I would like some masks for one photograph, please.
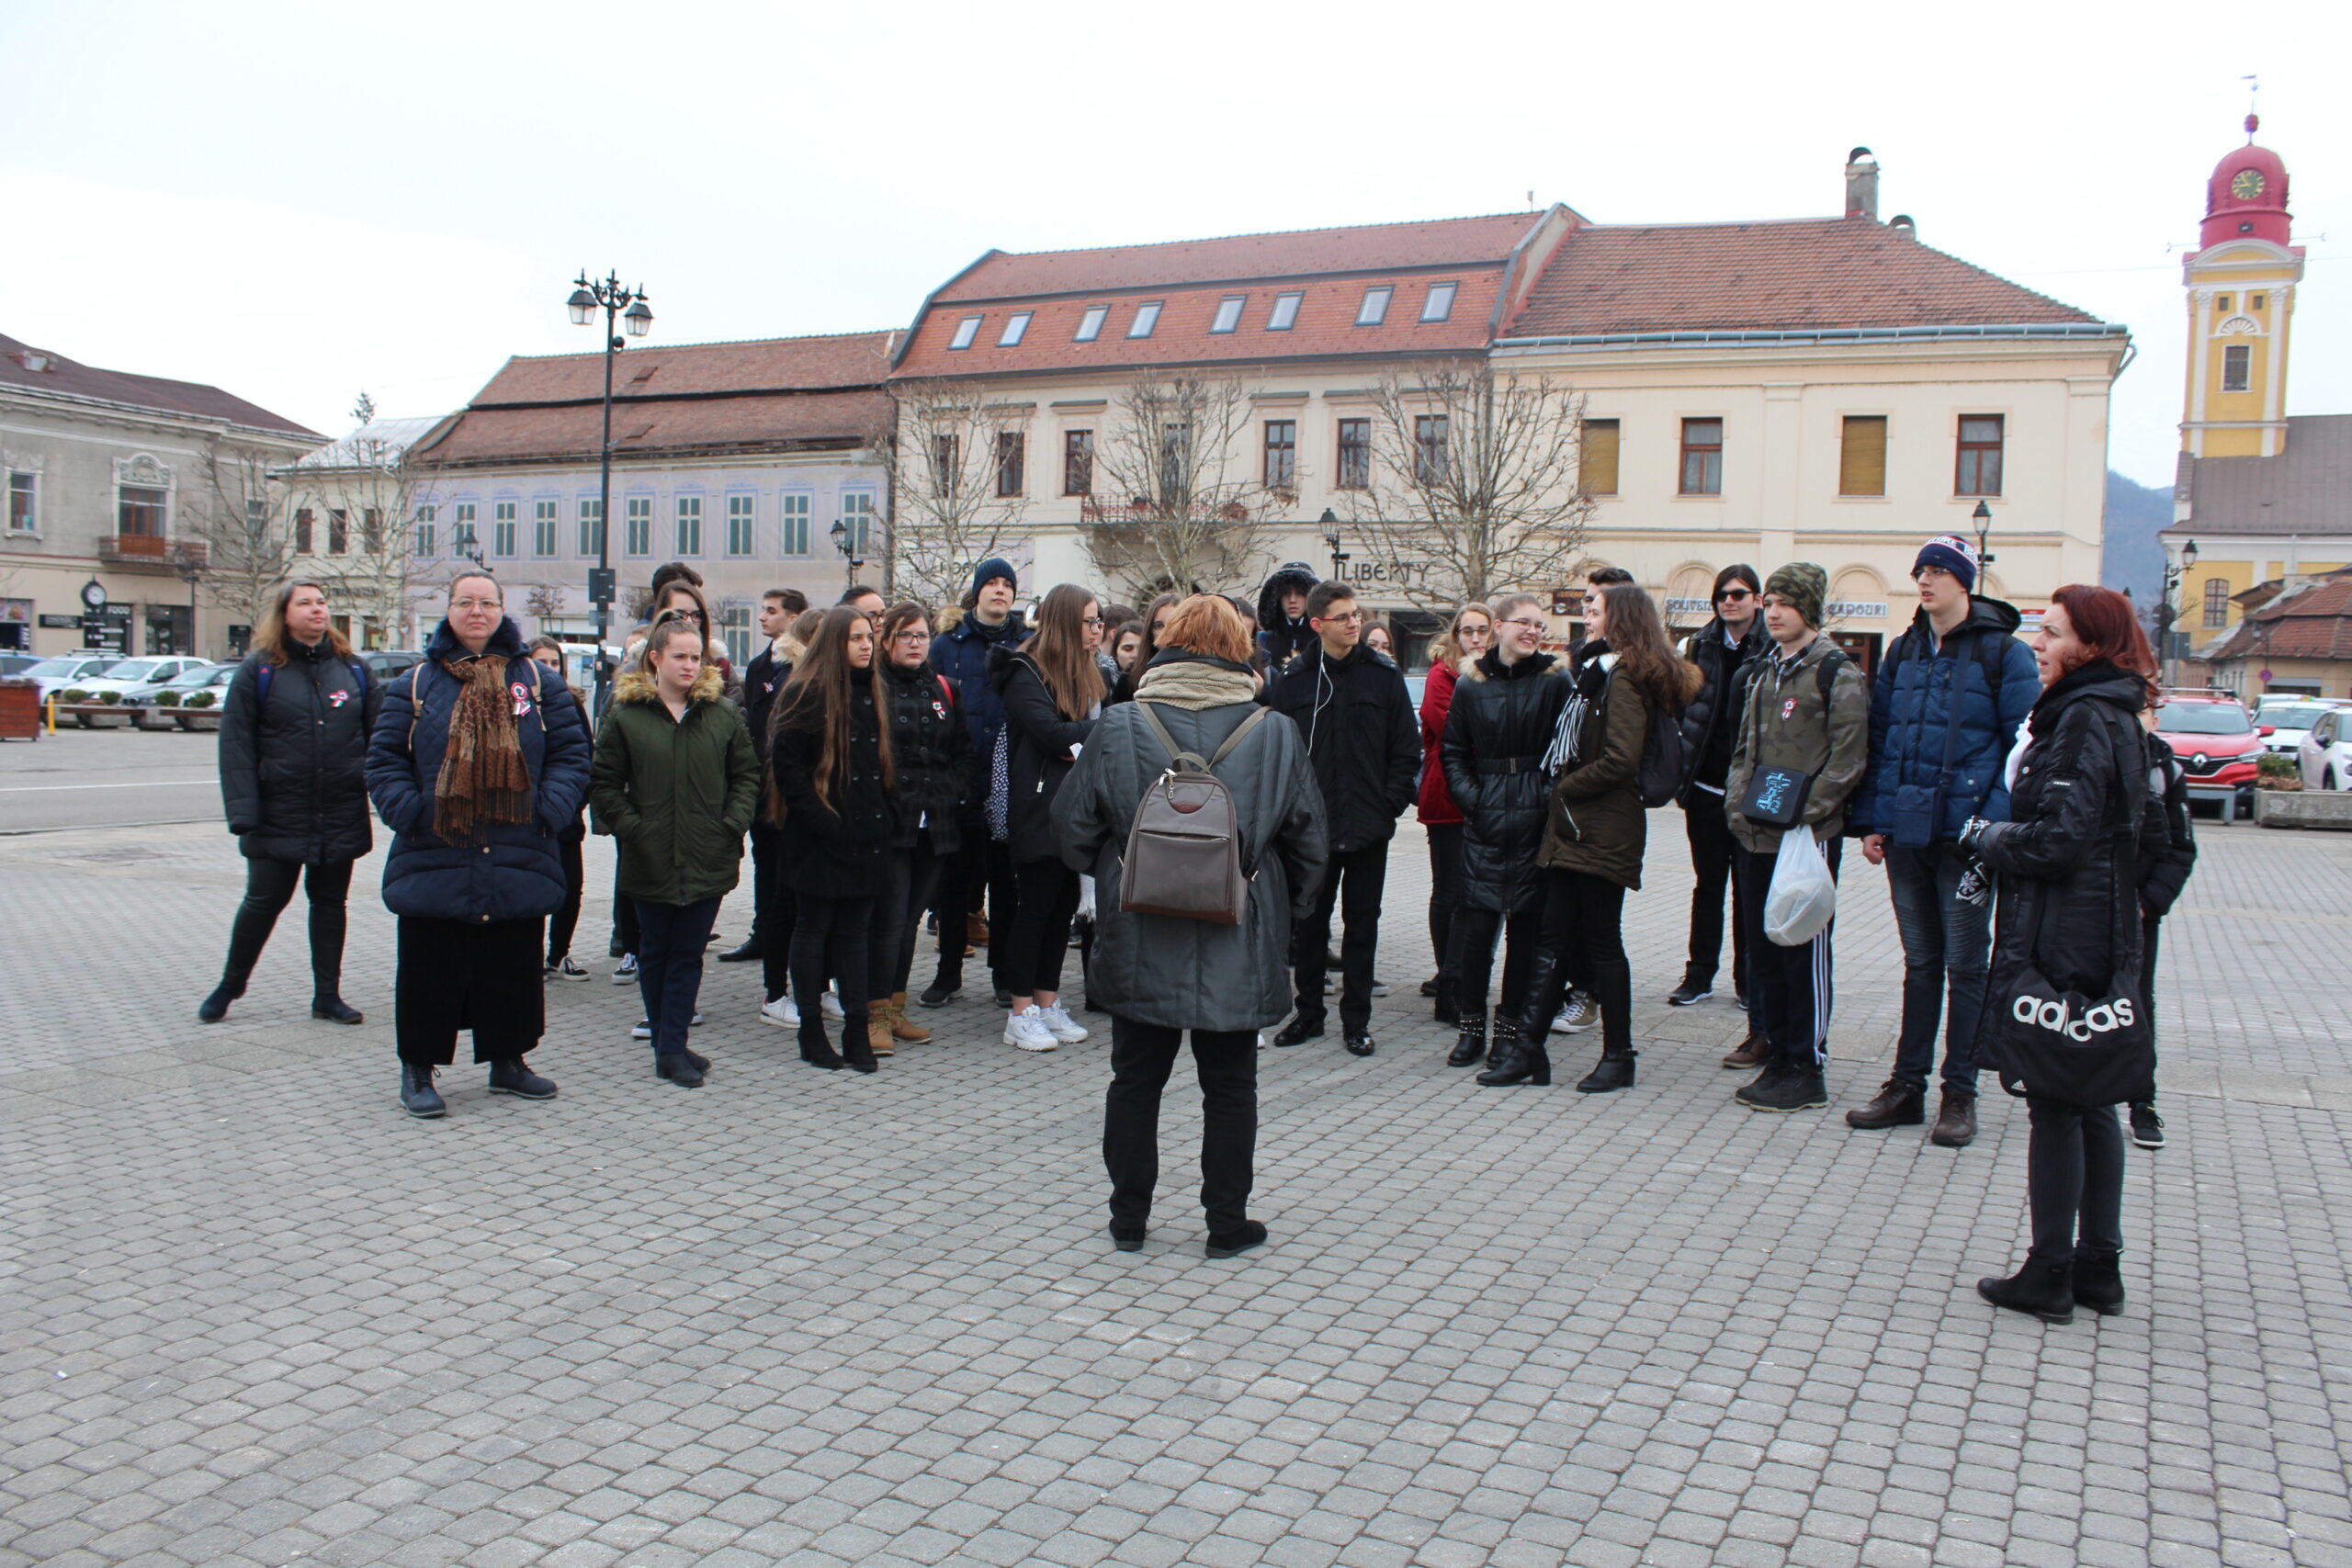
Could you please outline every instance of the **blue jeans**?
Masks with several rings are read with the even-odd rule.
[[[714,897],[679,906],[636,899],[639,931],[639,987],[657,1056],[684,1053],[703,974],[705,948],[721,901]]]
[[[1885,868],[1905,961],[1900,1027],[1894,1077],[1924,1092],[1934,1063],[1934,1040],[1939,1016],[1947,1022],[1943,1081],[1946,1089],[1974,1095],[1978,1086],[1976,1039],[1987,983],[1991,907],[1962,903],[1954,894],[1967,863],[1955,844],[1946,841],[1917,849],[1886,847]]]

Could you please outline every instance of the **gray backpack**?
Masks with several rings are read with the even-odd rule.
[[[1171,758],[1170,766],[1150,784],[1135,811],[1125,848],[1121,909],[1234,926],[1239,924],[1247,898],[1247,882],[1240,868],[1238,820],[1230,793],[1214,770],[1270,712],[1255,707],[1209,759],[1181,749],[1147,701],[1133,705]]]

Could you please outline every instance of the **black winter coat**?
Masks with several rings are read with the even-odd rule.
[[[2163,855],[2167,845],[2160,801],[2148,794],[2145,740],[2136,716],[2145,701],[2145,682],[2103,660],[2078,669],[2046,689],[2030,716],[2031,744],[2021,760],[2010,797],[2010,819],[1984,829],[1976,852],[2001,881],[1992,966],[1996,992],[2030,959],[2056,987],[2096,996],[2108,990],[2118,964],[2138,964],[2142,947],[2137,878],[2127,884],[2120,863],[2126,846],[2134,845],[2141,863]]]
[[[2146,739],[2151,762],[2149,785],[2152,795],[2160,801],[2166,830],[2166,847],[2162,854],[2143,861],[2140,870],[2140,897],[2143,914],[2160,919],[2171,910],[2191,873],[2198,855],[2184,769],[2167,741],[2151,734]]]
[[[1017,865],[1060,858],[1051,815],[1053,801],[1074,763],[1069,747],[1085,743],[1097,721],[1096,717],[1063,718],[1034,660],[1027,654],[999,649],[990,659],[989,682],[1002,705],[1009,740],[1007,821],[1011,861]]]
[[[879,719],[868,681],[854,678],[850,684],[850,749],[846,780],[835,779],[829,790],[830,803],[819,798],[813,781],[821,745],[820,705],[794,703],[791,691],[779,700],[771,743],[771,772],[785,809],[779,837],[786,884],[796,893],[834,899],[875,897],[897,829],[896,805],[880,774]]]
[[[957,819],[970,776],[970,737],[952,687],[925,663],[910,670],[889,661],[885,666],[898,809],[894,848],[910,849],[926,833],[934,854],[955,853],[962,840]]]
[[[1360,645],[1338,661],[1329,659],[1318,643],[1268,679],[1259,701],[1293,720],[1306,743],[1309,761],[1322,795],[1330,852],[1343,854],[1390,840],[1397,817],[1411,803],[1421,760],[1418,725],[1402,673],[1388,658]]]
[[[248,656],[232,679],[222,709],[218,763],[227,823],[244,856],[313,864],[354,861],[373,847],[365,769],[369,736],[381,702],[380,688],[334,655],[329,638],[307,649],[289,638],[288,662],[274,670],[266,702],[259,700],[263,653]]]
[[[1466,667],[1457,683],[1440,747],[1447,784],[1464,817],[1462,908],[1508,913],[1535,907],[1543,895],[1535,862],[1545,827],[1551,782],[1541,764],[1571,688],[1564,668],[1553,655],[1539,652],[1505,666],[1492,649]]]
[[[1746,662],[1764,656],[1770,642],[1761,613],[1756,615],[1736,649],[1725,643],[1725,628],[1719,615],[1684,641],[1683,655],[1700,669],[1704,680],[1699,693],[1683,711],[1679,725],[1687,756],[1695,760],[1690,780],[1677,799],[1685,809],[1723,810],[1723,791],[1734,751],[1741,706],[1739,673]],[[1712,785],[1712,792],[1695,787],[1700,784]]]
[[[741,705],[758,760],[764,769],[768,760],[768,743],[774,705],[791,671],[791,666],[777,658],[772,643],[748,662],[744,669]]]

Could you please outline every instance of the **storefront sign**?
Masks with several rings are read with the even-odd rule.
[[[1710,599],[1692,597],[1668,597],[1665,603],[1665,613],[1669,617],[1690,617],[1706,618],[1713,615],[1713,608]]]
[[[1829,619],[1884,619],[1888,614],[1888,603],[1882,601],[1829,601],[1825,606],[1825,615]]]
[[[1356,584],[1395,583],[1425,586],[1431,569],[1430,562],[1397,558],[1390,560],[1358,560],[1345,563],[1340,575],[1341,581]]]
[[[82,624],[82,617],[78,615],[44,613],[38,615],[38,626],[44,629],[78,629]]]
[[[107,604],[94,614],[81,617],[85,648],[126,655],[130,650],[131,609],[129,604]]]

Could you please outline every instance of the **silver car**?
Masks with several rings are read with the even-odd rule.
[[[2330,708],[2320,715],[2299,745],[2299,773],[2305,788],[2333,790],[2352,789],[2352,708]]]

